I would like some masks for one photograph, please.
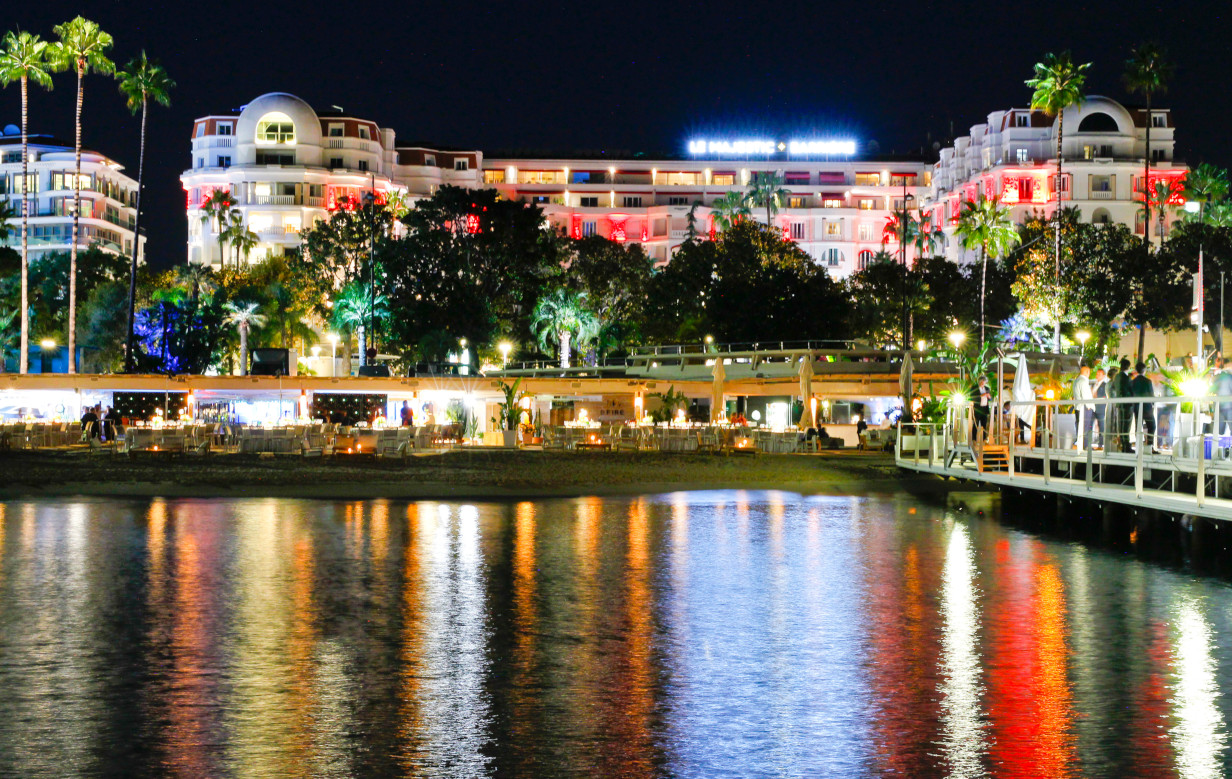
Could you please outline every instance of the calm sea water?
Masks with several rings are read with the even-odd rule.
[[[778,493],[706,492],[640,498],[501,503],[312,502],[287,500],[143,501],[81,500],[0,503],[0,775],[17,777],[724,776],[1220,776],[1228,769],[1232,687],[1232,588],[1222,580],[1193,577],[1080,545],[1046,540],[999,525],[994,498],[961,510],[899,498],[810,498]]]

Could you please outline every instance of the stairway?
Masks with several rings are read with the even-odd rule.
[[[1009,456],[1008,447],[1003,445],[985,445],[981,451],[977,463],[977,467],[980,472],[1009,472]]]

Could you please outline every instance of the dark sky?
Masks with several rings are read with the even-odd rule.
[[[144,47],[178,81],[171,108],[153,111],[147,157],[146,218],[149,261],[162,266],[184,260],[185,217],[178,173],[189,164],[191,119],[202,114],[229,111],[268,91],[291,91],[319,108],[334,104],[396,130],[400,143],[414,140],[483,149],[680,151],[690,134],[728,135],[760,130],[771,136],[808,130],[877,142],[883,153],[906,153],[981,121],[990,111],[1028,103],[1024,80],[1045,51],[1070,48],[1081,61],[1092,61],[1088,92],[1128,100],[1119,80],[1131,45],[1152,39],[1168,47],[1178,70],[1169,93],[1157,102],[1174,110],[1180,159],[1232,164],[1226,139],[1232,118],[1227,92],[1232,76],[1232,29],[1226,4],[1119,2],[791,2],[621,3],[491,2],[277,2],[112,0],[108,2],[23,2],[6,6],[4,23],[53,38],[52,26],[81,12],[115,37],[114,59],[122,64]],[[112,80],[91,76],[86,87],[84,143],[122,161],[136,174],[139,123],[128,115]],[[71,138],[74,78],[61,73],[52,92],[31,98],[31,129]],[[19,120],[19,92],[15,84],[0,94],[0,124]]]

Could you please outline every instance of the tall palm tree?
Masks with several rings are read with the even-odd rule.
[[[387,317],[388,313],[388,297],[380,293],[372,295],[363,281],[357,280],[345,286],[335,300],[331,317],[334,328],[355,332],[362,361],[367,359],[367,336],[372,335],[375,342],[375,333],[369,334],[366,327],[370,320]]]
[[[226,189],[215,189],[208,198],[203,201],[200,208],[202,223],[214,229],[220,248],[220,267],[225,267],[225,253],[224,248],[227,238],[227,227],[231,213],[238,203]]]
[[[247,375],[248,351],[248,335],[251,327],[260,327],[264,325],[266,320],[266,316],[258,312],[259,304],[254,302],[236,304],[228,301],[224,306],[226,310],[224,321],[228,324],[237,326],[239,331],[241,359],[240,366],[240,376]]]
[[[238,209],[232,208],[227,217],[227,225],[224,229],[226,236],[226,242],[230,244],[235,251],[235,265],[239,269],[241,255],[246,262],[250,253],[259,241],[258,235],[247,227],[243,220],[243,213]]]
[[[1068,51],[1058,55],[1047,53],[1043,62],[1034,64],[1034,77],[1024,82],[1033,92],[1030,108],[1056,117],[1056,189],[1057,201],[1053,217],[1055,227],[1054,258],[1054,279],[1058,290],[1060,286],[1061,229],[1062,163],[1063,112],[1068,107],[1079,105],[1084,101],[1083,87],[1090,63],[1075,65]],[[1057,318],[1054,330],[1054,348],[1060,352],[1060,317]]]
[[[115,65],[105,54],[113,45],[112,36],[102,30],[96,23],[79,16],[53,28],[60,40],[49,48],[49,58],[55,71],[74,69],[77,75],[77,92],[75,118],[75,157],[74,202],[70,254],[68,332],[68,373],[75,373],[76,273],[81,195],[81,118],[84,93],[83,88],[85,75],[92,72],[107,75],[114,74]]]
[[[734,191],[728,191],[714,201],[711,206],[711,215],[715,232],[724,232],[728,230],[742,219],[748,217],[750,213],[747,199],[742,193]]]
[[[771,227],[773,215],[780,209],[783,199],[790,193],[783,186],[784,182],[782,177],[777,173],[764,171],[756,174],[749,187],[747,199],[751,206],[766,208],[766,226]]]
[[[1216,204],[1224,199],[1228,194],[1230,184],[1227,171],[1207,163],[1202,163],[1187,173],[1185,179],[1183,196],[1187,200],[1199,203],[1199,210],[1195,217],[1200,223],[1205,223],[1208,206]]]
[[[5,355],[8,349],[18,340],[13,331],[13,324],[19,312],[15,310],[0,309],[0,373],[6,372]]]
[[[21,85],[22,196],[21,261],[21,307],[19,313],[21,321],[19,372],[23,374],[28,373],[29,329],[28,272],[28,227],[29,207],[27,187],[28,177],[28,88],[31,81],[38,85],[50,90],[53,85],[47,60],[47,43],[34,34],[19,31],[15,33],[10,31],[5,35],[0,53],[0,85],[7,85],[16,79]]]
[[[571,342],[579,349],[596,338],[600,328],[599,320],[587,306],[587,292],[573,292],[564,288],[557,288],[540,299],[532,312],[531,330],[536,333],[540,347],[550,349],[553,341],[558,342],[561,368],[570,368]]]
[[[989,198],[981,195],[978,201],[966,201],[960,214],[956,232],[961,237],[964,247],[970,249],[979,248],[981,253],[980,326],[980,350],[984,347],[986,323],[985,312],[986,276],[989,253],[998,258],[1002,256],[1019,241],[1019,235],[1011,218],[1009,208],[1002,206],[997,197]]]
[[[933,214],[921,212],[916,224],[916,229],[914,239],[914,245],[917,252],[917,258],[923,258],[926,254],[935,252],[944,236],[944,231],[939,227],[932,224]]]
[[[178,267],[176,271],[176,283],[187,291],[189,298],[195,302],[203,295],[210,295],[219,288],[213,273],[207,266],[195,263],[190,263]]]
[[[169,92],[176,85],[156,61],[149,60],[144,49],[138,58],[133,59],[120,74],[120,92],[127,97],[127,106],[132,113],[141,112],[141,122],[136,204],[136,215],[133,228],[134,234],[134,243],[130,265],[125,366],[126,373],[134,370],[134,327],[136,276],[141,246],[140,232],[143,178],[148,106],[151,100],[166,107],[170,103]]]
[[[908,209],[901,210],[894,210],[886,217],[886,221],[883,227],[881,243],[883,251],[889,242],[893,241],[904,247],[916,240],[918,229],[917,221]]]
[[[1150,186],[1152,112],[1152,98],[1155,93],[1166,93],[1168,82],[1172,76],[1174,68],[1168,60],[1164,49],[1154,43],[1145,43],[1132,50],[1130,59],[1126,61],[1126,69],[1123,77],[1126,88],[1131,92],[1142,95],[1146,102],[1146,119],[1143,187],[1145,212],[1144,233],[1144,243],[1149,244],[1151,213],[1149,198],[1147,192]]]

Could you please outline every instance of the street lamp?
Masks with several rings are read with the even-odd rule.
[[[503,341],[498,344],[498,349],[502,356],[502,368],[507,370],[508,358],[512,348],[512,344],[507,341]]]
[[[965,339],[965,333],[958,331],[954,331],[949,334],[949,339],[955,348],[956,349],[960,348]]]
[[[714,338],[713,336],[708,334],[704,337],[705,351],[713,351]]]
[[[917,342],[917,351],[924,352],[927,346],[927,342],[922,339]]]
[[[336,377],[336,348],[340,337],[335,333],[330,332],[327,336],[327,340],[331,343],[332,357],[330,377]]]
[[[1085,357],[1085,345],[1090,336],[1089,332],[1084,330],[1078,332],[1076,336],[1080,344],[1081,354]]]
[[[42,349],[41,364],[40,373],[48,373],[52,372],[50,362],[50,353],[57,348],[57,342],[51,338],[45,338],[40,341],[40,345]]]

